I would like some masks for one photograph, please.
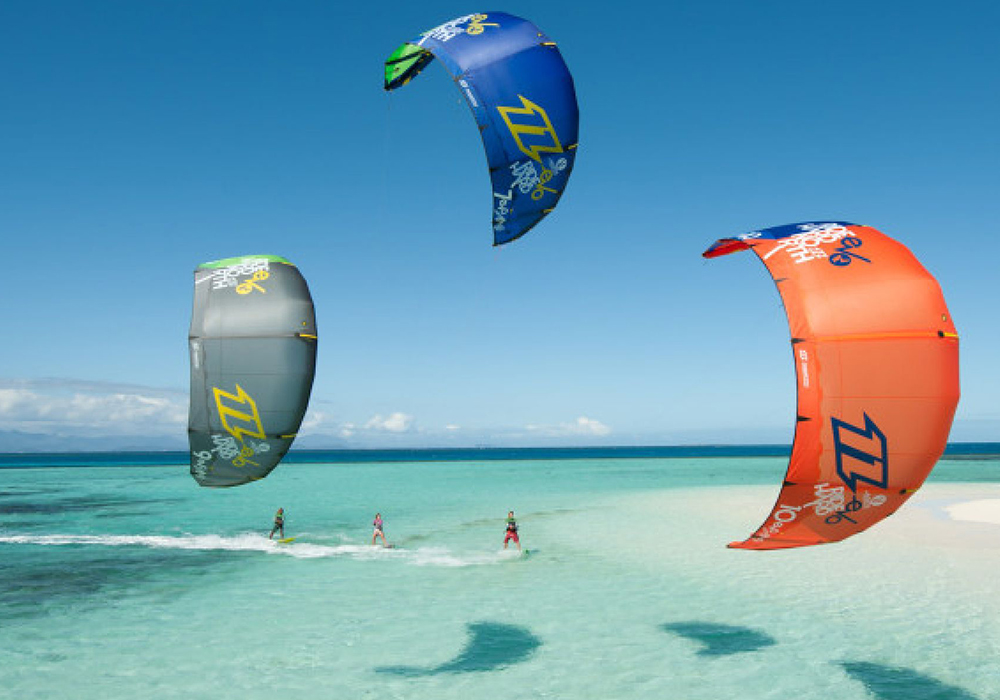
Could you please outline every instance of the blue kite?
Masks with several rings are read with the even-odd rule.
[[[492,181],[494,246],[502,245],[523,236],[555,208],[566,186],[574,164],[578,142],[579,112],[572,77],[555,43],[529,21],[503,12],[464,15],[441,25],[400,46],[385,63],[385,88],[388,92],[408,83],[436,57],[444,64],[472,109],[483,140]]]

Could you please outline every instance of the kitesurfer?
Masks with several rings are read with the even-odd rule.
[[[278,531],[281,539],[284,539],[284,511],[280,506],[275,515],[274,521],[274,525],[269,535],[269,539],[272,539],[275,532]]]
[[[374,529],[372,539],[372,545],[375,545],[377,536],[382,538],[383,547],[389,547],[385,537],[383,529],[383,521],[380,513],[376,513],[373,523]]]
[[[504,541],[504,549],[507,549],[509,540],[513,539],[519,551],[522,549],[519,541],[517,524],[514,517],[514,513],[511,509],[508,513],[506,524],[506,531]]]

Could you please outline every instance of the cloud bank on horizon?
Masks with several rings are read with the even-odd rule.
[[[49,449],[52,443],[41,438],[86,439],[84,446],[93,447],[95,441],[108,440],[108,450],[125,441],[133,448],[148,443],[150,448],[160,449],[166,444],[178,449],[185,449],[189,394],[183,390],[139,385],[65,378],[42,379],[0,379],[0,451],[4,451],[4,433],[20,435],[17,451],[31,450],[24,443],[37,435],[39,451]],[[503,446],[594,443],[614,444],[614,430],[599,420],[585,416],[551,425],[500,426],[495,428],[465,427],[453,422],[438,427],[424,426],[413,415],[400,411],[377,413],[364,420],[343,419],[321,409],[309,409],[300,431],[299,447],[397,447],[498,445]]]
[[[0,378],[0,452],[139,449],[186,449],[188,392],[178,389],[68,378],[24,379]],[[401,411],[382,412],[360,419],[337,416],[322,407],[328,402],[319,398],[305,416],[296,445],[299,449],[339,449],[466,447],[513,447],[720,444],[791,444],[791,436],[780,417],[775,424],[737,432],[724,426],[703,430],[679,430],[642,433],[617,430],[598,419],[584,415],[554,424],[472,426],[451,422],[439,426],[422,424],[415,415]],[[1000,414],[956,421],[949,440],[953,442],[995,442],[1000,434]]]
[[[185,393],[175,390],[133,385],[69,379],[44,379],[40,380],[0,380],[0,429],[43,434],[107,436],[141,436],[160,437],[183,431],[187,420],[187,397]]]

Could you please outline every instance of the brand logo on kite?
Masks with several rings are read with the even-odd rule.
[[[473,109],[478,109],[479,104],[468,82],[464,79],[459,79],[458,83],[470,104]]]
[[[230,435],[211,435],[212,439],[215,444],[215,450],[221,459],[230,460],[233,466],[241,468],[247,465],[259,466],[257,462],[252,461],[250,457],[270,450],[255,401],[241,386],[236,384],[236,395],[213,386],[213,393],[222,426]],[[247,437],[258,438],[261,442],[256,443],[245,439]]]
[[[845,503],[844,486],[832,486],[824,482],[814,485],[813,500],[797,506],[780,502],[775,508],[770,522],[764,524],[754,536],[759,539],[766,539],[775,535],[787,524],[795,521],[800,515],[807,515],[810,511],[817,516],[825,517],[843,508]],[[806,509],[806,514],[801,512]]]
[[[263,294],[267,291],[261,286],[256,283],[262,281],[269,279],[269,272],[265,270],[259,270],[249,279],[237,285],[236,290],[238,294],[243,295],[249,294],[256,290]]]
[[[506,193],[494,192],[494,230],[498,232],[505,230],[507,220],[513,209],[513,202],[515,189],[524,194],[530,193],[532,200],[538,201],[542,199],[546,193],[558,194],[558,190],[547,185],[555,175],[567,169],[569,164],[568,160],[564,157],[557,160],[550,157],[541,167],[531,160],[517,162],[510,165],[510,172],[513,179]]]
[[[192,474],[199,479],[205,479],[209,472],[213,456],[212,452],[208,450],[202,450],[191,454],[193,460],[192,467]]]
[[[456,18],[423,33],[416,45],[421,45],[428,39],[433,39],[442,43],[446,43],[455,37],[464,34],[475,36],[483,33],[486,27],[499,27],[499,23],[486,23],[487,14],[473,14]]]
[[[239,442],[231,435],[210,434],[214,446],[210,449],[192,453],[192,473],[200,479],[204,479],[212,469],[216,454],[219,459],[229,461],[236,467],[242,467],[251,464],[255,466],[260,466],[247,458],[270,451],[271,447],[266,441],[256,442],[249,441],[245,443]]]
[[[522,107],[497,107],[498,111],[506,124],[519,149],[535,161],[541,163],[541,153],[563,153],[563,148],[545,110],[522,95],[517,95],[522,103]]]
[[[813,485],[813,500],[798,506],[779,502],[770,519],[750,538],[757,541],[764,541],[779,534],[784,526],[796,521],[801,516],[812,515],[823,518],[827,524],[834,525],[844,520],[857,523],[849,514],[867,508],[883,506],[888,498],[882,494],[873,495],[862,491],[860,500],[855,494],[847,501],[844,485],[835,486],[825,482]]]
[[[809,364],[809,356],[807,350],[803,349],[799,349],[798,354],[800,361],[800,375],[803,388],[808,389],[810,385]]]
[[[883,506],[887,502],[887,497],[883,494],[879,494],[873,495],[867,491],[862,491],[860,500],[856,494],[853,494],[850,500],[845,502],[841,501],[840,508],[824,519],[827,525],[836,525],[845,520],[857,525],[857,521],[849,515],[867,508]]]
[[[795,227],[801,232],[782,237],[762,258],[767,260],[780,251],[784,251],[798,264],[820,259],[830,258],[830,262],[838,266],[849,265],[853,257],[869,262],[870,260],[850,251],[861,245],[861,239],[856,237],[852,231],[843,225],[830,223],[802,224]],[[834,252],[832,256],[821,246],[844,241]],[[743,240],[762,237],[761,231],[739,237]]]
[[[837,474],[853,492],[857,492],[858,482],[863,482],[882,489],[886,489],[888,482],[888,461],[887,438],[870,417],[865,412],[864,417],[865,423],[863,429],[836,418],[831,418],[833,433]]]
[[[213,386],[213,392],[222,427],[240,443],[244,442],[244,436],[249,436],[264,440],[265,435],[255,401],[241,386],[237,384],[235,395]]]
[[[871,264],[871,260],[851,251],[854,249],[861,247],[863,243],[862,239],[853,235],[843,239],[841,244],[829,258],[829,262],[836,266],[845,266],[850,265],[853,259],[858,259]]]
[[[214,270],[210,276],[198,280],[199,283],[211,279],[213,289],[225,289],[235,287],[239,294],[244,295],[256,291],[265,292],[264,288],[256,283],[269,278],[269,261],[265,258],[249,258],[237,264]],[[241,281],[241,278],[248,277],[251,279]]]
[[[489,17],[485,14],[478,14],[473,16],[466,31],[467,34],[472,35],[477,35],[482,34],[487,26],[497,27],[501,26],[497,23],[487,23],[483,22]]]

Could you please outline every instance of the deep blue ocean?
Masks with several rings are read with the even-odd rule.
[[[342,463],[533,460],[602,459],[748,457],[787,457],[790,453],[789,445],[694,445],[687,446],[568,447],[548,448],[437,448],[409,449],[293,450],[284,458],[283,463]],[[187,452],[157,452],[22,453],[0,453],[0,468],[14,467],[132,465],[172,465],[187,462]],[[991,458],[1000,456],[1000,442],[949,443],[944,457],[955,458]]]

